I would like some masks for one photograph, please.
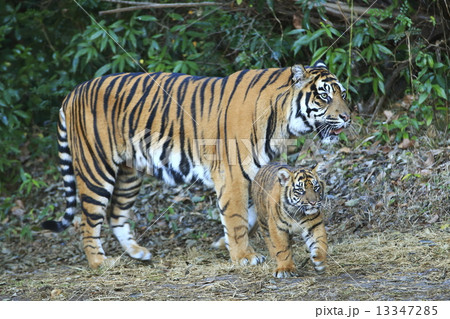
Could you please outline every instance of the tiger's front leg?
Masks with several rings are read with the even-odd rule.
[[[232,261],[241,265],[255,265],[264,262],[265,256],[256,253],[249,243],[248,197],[248,183],[246,182],[240,185],[237,183],[227,183],[223,180],[215,185],[217,194],[221,220],[224,227],[225,239],[225,244],[229,251],[230,255]]]
[[[286,278],[296,276],[296,268],[293,259],[291,243],[292,239],[288,229],[283,229],[283,225],[278,225],[272,211],[269,217],[268,226],[261,228],[266,228],[263,234],[266,243],[271,255],[271,257],[276,259],[277,265],[272,275],[276,278]]]
[[[318,224],[312,225],[307,224],[305,230],[302,235],[308,248],[310,252],[310,257],[315,269],[317,273],[321,274],[325,272],[326,267],[327,249],[328,251],[327,236],[322,215],[318,215],[320,216]]]

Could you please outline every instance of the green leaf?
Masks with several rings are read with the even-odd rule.
[[[373,67],[373,69],[377,75],[378,78],[382,81],[384,80],[384,76],[383,75],[379,70],[377,67]]]
[[[376,96],[378,96],[378,87],[379,89],[378,82],[379,82],[378,78],[374,78],[372,84],[372,88]]]
[[[446,100],[447,100],[447,97],[444,89],[440,86],[436,84],[433,84],[432,87],[434,91],[435,91],[438,96]]]
[[[202,202],[205,200],[205,196],[193,196],[191,199],[191,200],[193,203]]]
[[[414,175],[410,173],[406,174],[401,180],[403,181],[407,180]]]
[[[434,64],[434,61],[431,55],[429,55],[427,56],[428,64],[430,67],[431,68],[433,68]]]
[[[96,71],[95,75],[94,76],[94,77],[98,77],[103,75],[107,73],[107,72],[111,70],[111,64],[107,63],[109,64],[104,65]]]
[[[91,41],[94,40],[104,33],[104,31],[102,30],[98,30],[98,31],[91,35],[90,38]]]
[[[157,18],[153,16],[149,15],[145,15],[143,16],[139,16],[138,15],[137,20],[144,21],[150,21],[152,22],[157,21]]]
[[[379,81],[378,84],[378,86],[380,90],[382,93],[383,94],[385,94],[385,90],[384,83],[383,81]]]
[[[342,131],[339,135],[340,139],[346,142],[348,142],[348,139],[345,133],[343,132]]]
[[[385,54],[388,55],[389,55],[393,56],[393,52],[389,49],[383,45],[379,44],[377,44],[377,46],[379,50],[380,51]]]
[[[360,83],[364,84],[369,83],[373,81],[373,77],[361,77],[363,78],[359,78],[357,81]]]
[[[29,119],[30,117],[31,116],[27,113],[21,110],[15,110],[14,113],[20,117],[22,117],[24,119]]]
[[[321,59],[323,55],[329,48],[330,47],[325,46],[320,48],[315,51],[312,58],[311,59],[313,65],[317,60]]]
[[[423,93],[421,94],[420,95],[418,101],[419,104],[422,104],[428,97],[428,93]]]

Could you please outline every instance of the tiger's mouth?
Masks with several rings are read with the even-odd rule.
[[[319,136],[321,141],[326,144],[331,143],[336,143],[339,139],[339,134],[344,131],[344,127],[336,127],[332,125],[321,124],[317,126],[317,132]]]
[[[314,214],[318,212],[321,206],[321,202],[318,202],[314,205],[303,203],[299,206],[296,206],[294,212],[293,217],[297,218],[306,215],[310,215]]]
[[[330,135],[338,135],[345,129],[341,128],[337,128],[339,129],[333,129],[330,131]]]

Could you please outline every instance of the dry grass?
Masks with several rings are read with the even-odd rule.
[[[415,234],[393,232],[372,234],[362,238],[354,235],[345,237],[331,244],[327,273],[321,276],[316,275],[310,263],[304,263],[308,256],[300,242],[295,249],[296,263],[299,267],[299,277],[290,279],[274,279],[271,275],[275,262],[270,260],[262,265],[244,267],[230,264],[227,252],[213,250],[200,243],[190,249],[176,248],[164,257],[155,257],[152,263],[146,264],[123,257],[114,268],[91,271],[85,267],[85,261],[78,265],[79,261],[70,262],[70,258],[64,259],[65,267],[55,256],[43,257],[46,261],[21,273],[5,272],[0,278],[0,297],[5,300],[446,300],[450,295],[450,280],[448,276],[450,244],[447,237],[437,230],[426,230]],[[263,250],[262,242],[257,242],[257,248]]]

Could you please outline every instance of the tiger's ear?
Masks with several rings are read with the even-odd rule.
[[[287,169],[286,168],[282,168],[277,172],[277,176],[281,185],[283,187],[287,185],[288,181],[289,181],[291,176],[291,172]]]
[[[307,76],[305,68],[301,65],[295,65],[291,67],[292,75],[292,80],[294,81],[296,89],[300,89],[304,87],[307,83],[311,81],[311,79]]]
[[[325,187],[325,183],[322,181],[320,181],[321,188],[320,191],[320,199],[323,200],[324,196]]]
[[[324,68],[328,70],[328,68],[323,60],[320,60],[316,61],[314,65],[313,66],[313,67],[318,68]]]
[[[311,168],[310,168],[312,172],[318,174],[323,173],[323,172],[325,169],[325,164],[323,162],[319,162],[311,166]]]

